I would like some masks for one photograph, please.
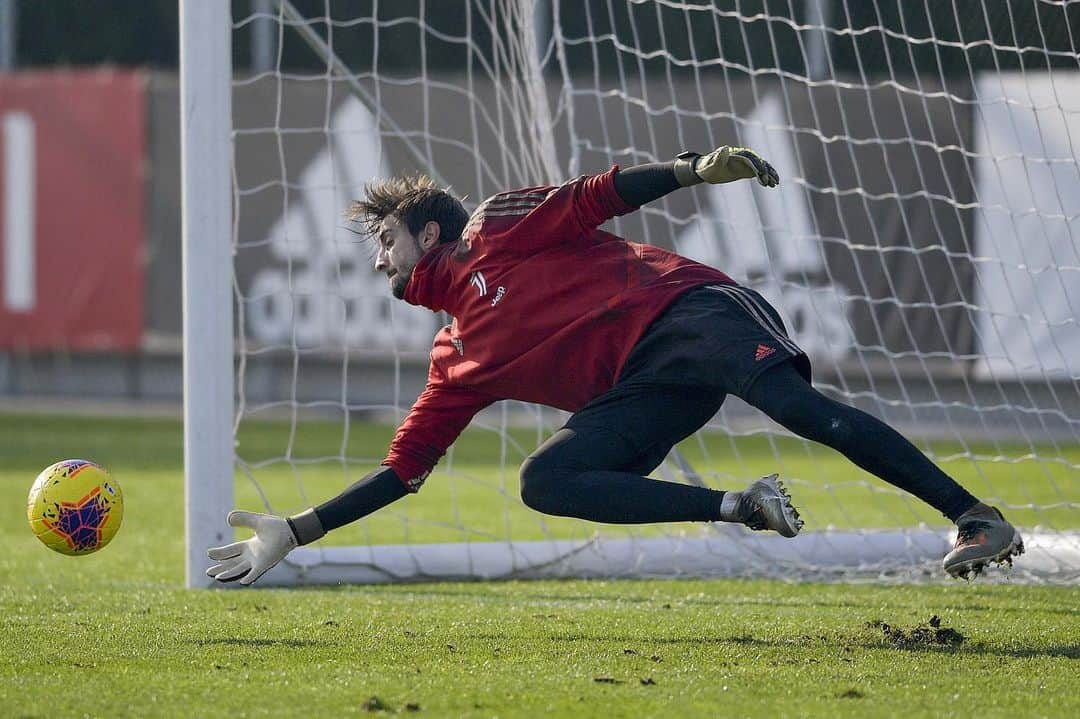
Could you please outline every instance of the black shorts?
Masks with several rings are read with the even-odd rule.
[[[778,312],[756,291],[736,285],[712,285],[693,289],[681,296],[651,325],[635,346],[621,373],[617,384],[640,382],[706,388],[742,397],[763,371],[774,365],[790,359],[809,382],[812,371],[807,356],[788,335]]]
[[[572,415],[564,426],[613,451],[603,453],[605,468],[647,474],[660,464],[673,446],[708,422],[719,410],[727,394],[743,396],[764,370],[789,360],[809,383],[812,370],[807,356],[788,336],[778,313],[755,291],[735,285],[698,287],[681,296],[651,325],[633,349],[615,386]]]

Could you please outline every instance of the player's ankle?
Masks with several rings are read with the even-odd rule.
[[[745,521],[745,510],[741,501],[743,492],[737,491],[726,491],[721,501],[720,514],[720,521],[741,523]]]
[[[998,519],[1000,514],[991,506],[980,501],[962,513],[956,520],[958,522],[964,519],[979,518]]]

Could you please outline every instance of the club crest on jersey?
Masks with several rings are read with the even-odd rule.
[[[475,271],[471,273],[469,281],[471,285],[476,286],[479,292],[479,297],[484,297],[487,293],[487,285],[486,280],[482,272],[478,271]]]

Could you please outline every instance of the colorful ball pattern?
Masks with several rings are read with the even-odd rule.
[[[109,543],[119,529],[123,515],[123,499],[119,486],[102,466],[85,460],[73,459],[58,462],[40,472],[28,495],[27,516],[35,536],[49,548],[66,555],[81,555],[95,552]]]

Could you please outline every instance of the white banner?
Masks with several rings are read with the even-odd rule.
[[[979,377],[1061,379],[1080,376],[1080,328],[1077,323],[1080,306],[1080,170],[1076,161],[1080,151],[1080,76],[1076,72],[986,74],[978,79],[975,124],[976,217],[974,258],[977,349],[983,356],[975,367]]]

